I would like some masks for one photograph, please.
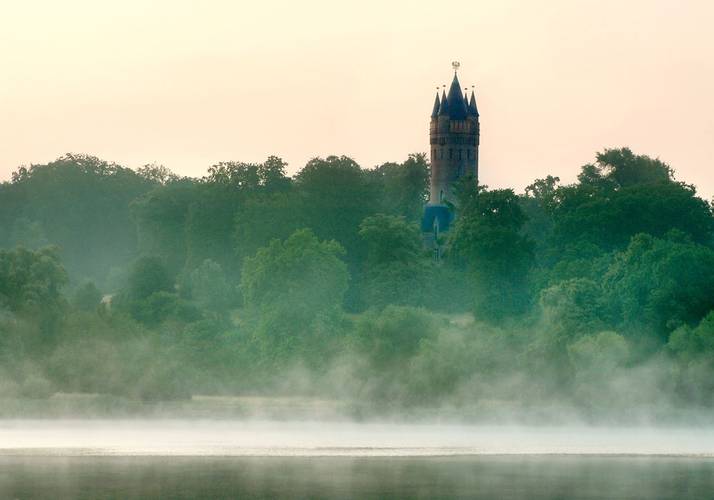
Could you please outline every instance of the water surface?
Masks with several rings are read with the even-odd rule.
[[[299,421],[79,420],[0,420],[0,498],[47,498],[389,498],[566,499],[624,498],[631,499],[714,499],[714,432],[708,428],[653,427],[523,426],[475,426],[448,424],[414,424]]]
[[[660,457],[518,456],[413,457],[132,457],[0,457],[0,498],[32,499],[37,498],[187,498],[456,498],[501,499],[711,499],[714,492],[714,459]]]

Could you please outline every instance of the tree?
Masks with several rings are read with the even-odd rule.
[[[300,311],[307,317],[313,317],[321,313],[340,308],[347,286],[348,274],[345,265],[339,258],[344,252],[341,246],[333,241],[319,241],[312,231],[303,229],[297,231],[284,241],[274,240],[266,247],[259,249],[255,256],[246,258],[244,263],[240,286],[247,307],[256,310],[268,310],[283,304]]]
[[[30,356],[53,347],[58,335],[66,303],[60,289],[68,282],[67,274],[60,261],[57,248],[47,247],[34,251],[19,247],[11,251],[0,250],[0,311],[6,308],[24,321],[13,321],[12,328],[6,330],[0,322],[4,337],[16,332],[22,334],[14,337],[21,347],[19,351],[29,350]],[[6,342],[8,338],[0,339],[0,344]],[[28,323],[24,328],[21,323]]]
[[[217,163],[208,168],[208,175],[205,179],[207,182],[225,185],[242,190],[247,190],[256,189],[260,183],[260,178],[258,174],[258,164],[231,161]]]
[[[23,312],[37,314],[51,313],[58,310],[63,304],[61,289],[68,281],[67,275],[58,257],[58,249],[54,247],[47,247],[34,251],[19,247],[11,251],[0,249],[0,304],[14,312]]]
[[[340,258],[345,252],[336,241],[321,241],[308,229],[297,231],[284,241],[274,240],[266,247],[259,249],[255,256],[246,258],[243,267],[240,286],[244,299],[248,327],[253,333],[259,355],[268,370],[281,368],[286,360],[299,358],[316,368],[324,366],[324,358],[334,342],[339,327],[342,302],[347,289],[349,276],[346,265]]]
[[[428,197],[429,187],[429,165],[425,153],[410,154],[407,160],[401,164],[395,163],[385,163],[373,171],[382,189],[382,206],[385,212],[389,214],[404,216],[408,221],[417,221],[421,218],[424,205]]]
[[[714,311],[708,313],[696,327],[684,325],[675,330],[671,335],[667,344],[667,350],[674,358],[676,362],[676,370],[675,375],[677,382],[678,396],[687,403],[693,403],[710,406],[714,403]]]
[[[95,311],[99,306],[102,299],[102,293],[93,282],[86,282],[77,289],[74,295],[73,305],[78,309],[87,312]]]
[[[378,214],[365,218],[360,225],[359,234],[365,244],[367,252],[361,277],[361,288],[362,301],[366,307],[382,307],[389,304],[414,305],[425,305],[429,297],[428,282],[430,266],[424,255],[420,233],[416,225],[406,222],[405,218]]]
[[[182,179],[156,188],[133,201],[130,205],[138,236],[138,249],[142,254],[151,255],[161,255],[169,269],[173,272],[179,272],[185,264],[187,259],[187,227],[191,207],[199,197],[203,187],[191,179]]]
[[[269,156],[267,160],[258,166],[257,171],[260,185],[270,192],[280,191],[284,191],[290,188],[291,184],[291,180],[287,177],[286,172],[287,162],[276,156]]]
[[[405,217],[391,216],[378,214],[364,219],[359,226],[359,234],[366,244],[367,250],[366,265],[370,267],[411,262],[419,258],[423,254],[421,236],[417,226],[406,222]]]
[[[143,256],[136,261],[132,267],[129,276],[127,293],[131,300],[142,300],[147,298],[153,294],[159,292],[172,292],[174,288],[174,283],[160,257],[154,256]]]
[[[371,360],[375,367],[381,370],[386,370],[392,367],[396,369],[403,369],[403,363],[416,354],[422,341],[433,336],[436,325],[432,317],[426,310],[416,308],[391,305],[380,311],[374,310],[369,311],[358,320],[355,328],[355,332],[360,348]]]
[[[560,179],[549,175],[544,179],[537,179],[530,185],[525,188],[525,195],[519,197],[521,207],[526,217],[522,232],[526,237],[533,241],[537,260],[540,264],[548,261],[548,252],[552,244],[553,222],[552,212],[557,203],[557,185]]]
[[[551,334],[560,339],[563,344],[581,336],[604,328],[606,316],[602,290],[599,284],[591,280],[582,278],[576,278],[562,281],[542,291],[539,298],[539,304],[543,318]]]
[[[666,342],[669,332],[683,324],[694,324],[714,308],[714,249],[694,243],[680,233],[672,232],[663,240],[644,234],[636,235],[625,250],[617,254],[603,279],[603,286],[608,300],[624,325],[635,328],[642,326],[652,329],[662,342]]]
[[[602,413],[627,404],[630,390],[618,386],[619,379],[623,377],[623,371],[629,359],[630,351],[629,346],[625,338],[613,331],[603,331],[596,334],[584,336],[568,346],[568,355],[574,369],[575,377],[573,383],[575,397],[579,404]]]
[[[558,190],[556,185],[560,182],[560,178],[549,175],[543,179],[537,179],[525,188],[525,193],[527,198],[531,198],[537,202],[546,212],[550,213],[557,202]]]
[[[190,295],[201,309],[207,310],[219,315],[223,315],[227,312],[234,294],[226,279],[221,266],[208,258],[197,268],[192,271],[190,275],[189,282]]]
[[[635,155],[628,147],[619,149],[607,149],[596,155],[597,163],[596,167],[601,176],[613,182],[619,187],[623,188],[634,185],[668,183],[673,180],[673,171],[671,167],[657,159],[653,159],[645,155]]]
[[[30,249],[38,249],[49,245],[44,228],[40,222],[36,221],[31,221],[24,217],[18,217],[14,222],[10,236],[10,242],[12,246],[21,246]]]
[[[237,278],[240,272],[241,258],[248,254],[243,248],[240,238],[245,237],[236,230],[236,220],[242,219],[243,211],[252,212],[250,207],[274,196],[278,197],[284,193],[289,193],[292,185],[290,180],[285,174],[287,164],[282,159],[271,155],[266,161],[260,164],[254,164],[238,162],[221,162],[209,168],[209,173],[190,207],[186,226],[187,254],[186,264],[188,268],[198,267],[204,260],[210,259],[218,263],[229,276]],[[236,242],[239,247],[238,252],[239,260],[236,259]],[[266,225],[271,226],[276,221],[269,220]]]
[[[159,185],[164,185],[181,180],[182,179],[165,166],[155,163],[146,164],[136,170],[137,174],[152,183]]]
[[[296,177],[296,187],[303,200],[302,206],[304,223],[321,239],[338,241],[345,249],[348,262],[355,264],[360,251],[360,240],[357,233],[360,222],[367,216],[373,214],[379,205],[379,190],[369,182],[367,176],[355,161],[347,157],[330,156],[325,159],[315,158],[309,161]]]
[[[598,163],[584,166],[576,184],[557,188],[551,198],[550,211],[553,215],[555,244],[560,249],[579,240],[588,241],[607,250],[620,249],[627,245],[631,237],[639,233],[646,233],[662,238],[670,229],[677,229],[687,234],[695,241],[709,244],[714,224],[711,208],[707,202],[697,197],[694,187],[674,181],[672,170],[668,165],[648,157],[634,155],[628,148],[616,150],[607,150],[597,155]]]
[[[598,193],[582,187],[560,190],[561,203],[554,213],[555,236],[561,247],[572,242],[580,240],[591,242],[607,250],[618,249],[626,246],[632,236],[639,233],[645,233],[661,237],[674,228],[687,234],[695,241],[703,243],[709,241],[714,226],[710,207],[705,201],[697,197],[693,189],[674,183],[660,183],[629,186],[607,194]]]
[[[474,310],[477,318],[485,320],[499,320],[511,315],[524,312],[529,301],[525,279],[533,261],[533,247],[532,242],[519,233],[526,219],[517,197],[512,190],[495,190],[489,191],[480,187],[478,192],[474,191],[462,197],[459,213],[451,238],[453,257],[461,261],[472,278],[475,293]]]
[[[293,188],[283,192],[273,192],[260,196],[253,196],[246,200],[237,210],[235,217],[234,239],[235,243],[235,254],[241,263],[245,257],[254,255],[258,249],[269,244],[271,240],[276,239],[284,240],[296,230],[306,225],[306,219],[303,209],[303,199]]]
[[[204,180],[210,183],[226,185],[241,190],[254,191],[260,188],[270,191],[277,191],[289,188],[290,180],[286,175],[287,162],[276,156],[269,156],[265,162],[259,164],[230,161],[217,163],[208,168],[208,175]]]
[[[4,227],[10,229],[34,246],[44,241],[58,246],[61,258],[70,276],[80,280],[88,278],[100,283],[105,277],[106,271],[112,266],[128,263],[135,255],[137,246],[136,232],[129,207],[131,201],[154,188],[155,184],[127,168],[92,156],[79,154],[67,154],[52,162],[19,168],[13,174],[11,183],[3,185],[0,194],[0,218]],[[22,218],[32,222],[31,231],[20,231],[22,224],[18,220]],[[5,243],[13,245],[19,242],[6,238]]]

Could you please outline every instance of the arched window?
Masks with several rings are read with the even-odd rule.
[[[450,160],[453,159],[453,151],[450,147],[449,152],[449,158]]]

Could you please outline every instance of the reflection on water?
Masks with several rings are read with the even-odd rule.
[[[634,499],[711,498],[714,491],[714,459],[678,457],[506,456],[438,457],[375,457],[365,458],[343,457],[74,457],[3,456],[0,460],[0,498],[277,498],[400,498],[565,499],[623,498]]]

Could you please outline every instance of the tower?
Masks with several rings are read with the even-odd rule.
[[[447,231],[453,219],[457,202],[455,190],[456,185],[464,178],[471,178],[475,184],[478,180],[478,154],[480,130],[477,105],[473,88],[470,97],[462,91],[457,74],[460,63],[453,62],[454,76],[447,94],[444,89],[440,98],[438,89],[432,111],[430,125],[430,147],[431,169],[429,202],[426,206],[422,225],[427,241],[432,241],[431,246],[438,245],[439,233]]]

